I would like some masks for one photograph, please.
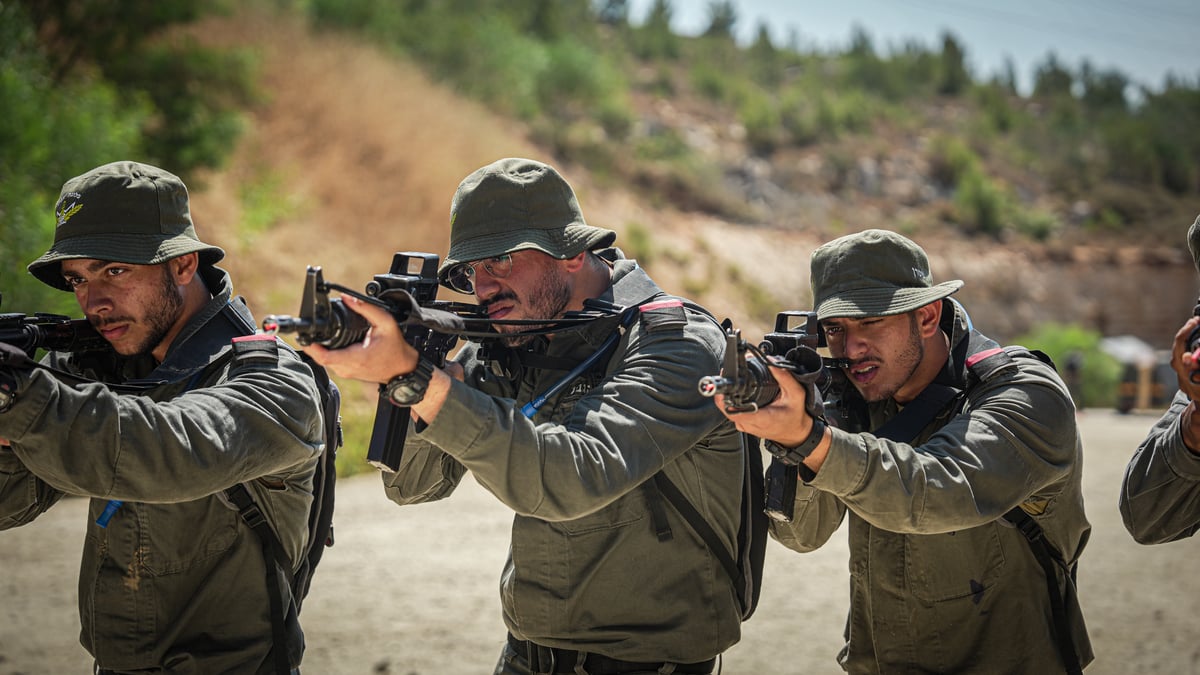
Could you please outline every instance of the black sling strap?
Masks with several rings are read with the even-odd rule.
[[[911,442],[928,424],[958,396],[959,391],[949,386],[931,383],[920,394],[893,417],[872,433],[876,436],[903,443]]]
[[[1066,570],[1066,565],[1061,555],[1046,538],[1040,525],[1018,505],[1002,517],[1022,533],[1044,573],[1052,610],[1056,643],[1068,673],[1072,675],[1081,675],[1082,670],[1072,637],[1069,618],[1063,599],[1055,568],[1056,562]],[[910,443],[959,393],[955,388],[932,383],[901,411],[872,433],[876,436],[899,442]],[[978,383],[1011,362],[1012,356],[1006,351],[996,348],[974,355],[966,360]],[[1027,352],[1039,357],[1035,352]]]
[[[1072,675],[1082,675],[1082,668],[1072,640],[1069,625],[1069,619],[1058,583],[1055,568],[1056,563],[1066,569],[1065,564],[1057,550],[1045,539],[1043,530],[1034,519],[1019,506],[1016,506],[1003,517],[1015,526],[1027,539],[1034,554],[1044,572],[1049,593],[1059,649],[1068,673]]]
[[[280,569],[291,570],[291,563],[287,560],[277,535],[244,483],[240,483],[224,490],[226,497],[237,507],[239,516],[254,532],[261,542],[266,572],[273,643],[271,651],[277,675],[291,674],[286,626],[286,612],[280,588],[281,580]],[[274,363],[278,361],[278,343],[273,336],[251,335],[233,339],[233,352],[236,363]],[[287,581],[290,589],[291,583],[290,577]]]
[[[286,620],[280,588],[280,568],[290,569],[290,565],[283,555],[283,549],[276,535],[259,507],[244,484],[238,484],[225,490],[226,497],[238,508],[239,515],[258,537],[262,545],[266,573],[272,628],[273,645],[271,651],[275,665],[276,672],[283,675],[291,672],[287,646],[288,642],[285,627]]]
[[[719,561],[731,580],[735,582],[741,578],[736,561],[711,526],[682,492],[663,472],[659,471],[654,477],[654,482],[664,497],[672,504],[685,520],[702,539]],[[742,596],[744,592],[739,583],[736,589],[740,600],[745,601]]]

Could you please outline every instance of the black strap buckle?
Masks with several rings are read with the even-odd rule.
[[[526,642],[527,653],[526,655],[531,671],[536,675],[551,675],[555,673],[557,664],[556,653],[553,648],[545,647],[532,642]]]

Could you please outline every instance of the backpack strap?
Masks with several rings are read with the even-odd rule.
[[[875,436],[899,442],[910,442],[941,412],[960,395],[960,391],[952,387],[935,383],[931,383],[898,413],[873,432]]]
[[[653,480],[659,491],[674,507],[689,525],[701,538],[719,562],[735,585],[738,597],[744,608],[747,600],[743,596],[745,591],[738,582],[741,576],[733,556],[721,541],[714,529],[682,492],[663,472],[659,471],[654,476]]]
[[[1069,618],[1057,579],[1056,564],[1066,571],[1067,567],[1061,555],[1045,537],[1044,532],[1038,523],[1018,505],[1004,515],[1004,519],[1014,525],[1026,538],[1034,555],[1044,572],[1048,593],[1050,597],[1056,642],[1068,673],[1072,675],[1082,675],[1082,668],[1072,638]],[[1072,568],[1068,571],[1073,577],[1076,569]]]
[[[1048,540],[1039,524],[1018,505],[1001,517],[1016,528],[1024,536],[1043,571],[1051,604],[1055,638],[1060,653],[1068,672],[1074,675],[1082,672],[1078,655],[1073,642],[1069,619],[1055,568],[1056,564],[1073,576],[1075,570],[1068,570],[1062,555]],[[1052,361],[1042,352],[1018,346],[1002,348],[972,329],[970,337],[962,341],[975,349],[969,349],[962,360],[967,388],[961,394],[967,394],[977,385],[1018,366],[1014,358],[1035,358],[1054,367]],[[954,388],[932,383],[897,415],[875,431],[874,435],[902,442],[911,442],[958,393]]]
[[[290,569],[276,535],[259,507],[244,484],[238,484],[225,490],[225,495],[238,509],[239,516],[257,535],[262,546],[266,570],[268,594],[272,628],[272,654],[276,672],[280,675],[286,675],[292,671],[289,662],[287,645],[286,620],[280,588],[281,578],[280,569]]]
[[[225,497],[238,509],[238,514],[258,537],[262,547],[267,579],[267,587],[272,628],[272,655],[276,672],[280,675],[286,675],[291,672],[287,646],[286,617],[280,588],[281,582],[280,569],[292,571],[291,563],[287,560],[278,537],[245,484],[240,483],[224,490]],[[232,338],[232,344],[235,364],[274,364],[278,362],[278,342],[274,335],[255,334]],[[291,582],[290,577],[287,581],[290,588]]]

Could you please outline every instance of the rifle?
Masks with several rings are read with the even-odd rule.
[[[348,309],[340,298],[329,298],[329,292],[335,290],[383,308],[402,326],[404,339],[437,367],[444,366],[449,352],[461,337],[483,343],[485,353],[503,336],[493,328],[498,325],[523,326],[524,330],[506,333],[507,337],[548,334],[578,328],[594,320],[614,314],[620,310],[605,303],[586,303],[583,311],[568,312],[556,319],[488,319],[482,307],[475,304],[435,300],[439,284],[437,273],[439,257],[433,253],[396,252],[388,273],[375,275],[365,288],[365,294],[324,280],[321,267],[308,266],[300,310],[297,315],[268,315],[263,322],[264,331],[272,333],[295,333],[297,342],[302,345],[317,343],[332,349],[340,349],[363,340],[370,326],[358,313]],[[375,468],[396,472],[399,467],[410,418],[409,408],[396,406],[382,396],[378,403],[367,459]]]
[[[32,361],[38,349],[49,351],[74,352],[95,351],[109,348],[109,344],[86,319],[73,319],[64,315],[45,313],[26,314],[16,313],[0,313],[0,341],[21,349]]]
[[[435,300],[438,287],[437,272],[439,257],[432,253],[396,252],[388,273],[375,275],[365,288],[365,295],[324,280],[321,267],[308,266],[299,315],[268,315],[263,322],[264,331],[275,333],[296,333],[297,342],[303,345],[317,343],[332,349],[340,349],[363,340],[370,325],[357,313],[348,309],[340,298],[330,298],[329,294],[333,289],[385,308],[403,328],[404,339],[438,367],[444,366],[448,355],[466,326],[465,317],[481,317],[478,305]],[[393,405],[385,398],[379,397],[367,459],[375,468],[398,471],[409,422],[409,409]]]

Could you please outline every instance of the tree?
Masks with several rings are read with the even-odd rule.
[[[1128,78],[1118,70],[1096,71],[1089,61],[1085,60],[1081,68],[1080,79],[1083,90],[1081,98],[1086,108],[1093,113],[1116,112],[1127,113],[1128,105],[1125,93],[1129,83]]]
[[[1072,73],[1060,64],[1055,53],[1049,53],[1045,62],[1035,68],[1033,96],[1037,98],[1071,97],[1074,80]]]
[[[673,8],[670,0],[655,0],[642,26],[635,34],[635,49],[640,57],[646,59],[673,59],[678,58],[680,51],[679,41],[676,35],[672,32],[671,23],[673,16]]]
[[[717,0],[709,3],[709,25],[704,33],[704,37],[713,37],[734,41],[736,25],[738,20],[737,11],[732,0]]]
[[[130,97],[144,94],[158,113],[146,120],[144,149],[151,159],[184,176],[193,168],[219,166],[240,133],[240,108],[254,100],[254,85],[249,58],[240,53],[202,48],[185,40],[168,43],[157,39],[168,29],[224,10],[222,3],[209,0],[18,0],[32,22],[34,33],[49,63],[52,81],[59,86],[73,79],[84,80],[96,71]]]
[[[938,92],[946,95],[955,96],[964,92],[970,84],[972,80],[965,63],[965,51],[952,34],[944,32],[939,73]]]

